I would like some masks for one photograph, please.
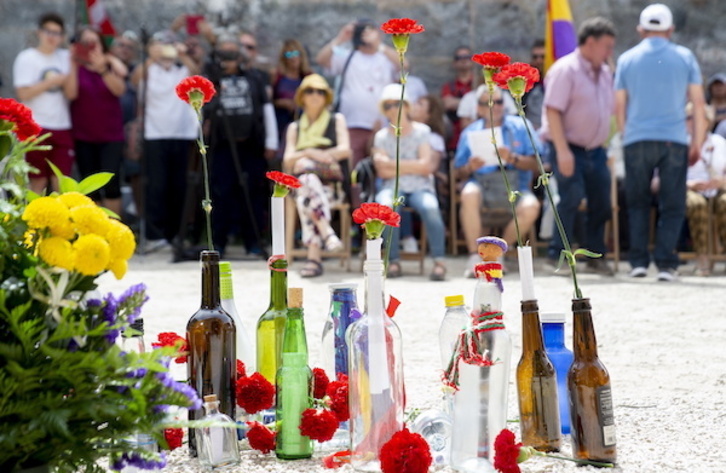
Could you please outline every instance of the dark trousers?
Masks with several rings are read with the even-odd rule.
[[[121,197],[120,182],[120,176],[123,158],[122,154],[123,146],[123,142],[89,142],[76,140],[75,144],[76,162],[82,179],[90,175],[101,172],[109,172],[114,175],[109,182],[105,186],[90,195],[95,200],[100,200],[101,198],[112,199],[117,199]]]
[[[189,157],[194,142],[189,140],[162,139],[164,140],[150,140],[146,142],[144,150],[146,173],[145,215],[146,221],[146,237],[150,240],[167,239],[170,243],[179,234],[187,188],[187,174]]]

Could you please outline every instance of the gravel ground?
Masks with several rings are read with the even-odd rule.
[[[722,262],[710,278],[683,276],[678,283],[656,283],[654,268],[646,279],[632,280],[625,275],[627,264],[622,264],[615,279],[583,274],[580,279],[584,295],[591,299],[600,357],[611,374],[617,431],[618,467],[612,471],[639,473],[691,472],[696,473],[726,472],[726,455],[722,446],[726,433],[726,311],[723,305],[726,281]],[[437,329],[444,312],[443,297],[462,293],[470,304],[476,282],[462,278],[465,258],[450,258],[448,281],[435,283],[417,274],[417,265],[404,262],[404,278],[386,281],[386,290],[403,301],[395,319],[402,329],[408,408],[439,407],[439,355]],[[101,278],[101,290],[118,292],[137,282],[146,283],[150,297],[144,313],[148,345],[160,331],[184,332],[187,320],[199,306],[201,281],[198,262],[170,264],[168,252],[150,255],[133,257],[127,277],[120,282],[107,275]],[[325,262],[325,275],[315,279],[301,279],[297,272],[302,262],[293,263],[288,286],[304,288],[304,302],[311,366],[320,365],[320,338],[329,303],[328,282],[359,282],[358,299],[362,307],[363,277],[356,260],[350,273],[343,270],[333,260]],[[260,314],[268,307],[269,277],[264,261],[237,259],[231,253],[236,303],[246,329],[251,333]],[[509,419],[518,418],[514,371],[521,351],[520,286],[517,272],[506,274],[503,301],[506,323],[514,344],[509,401]],[[536,291],[541,311],[570,311],[571,284],[568,278],[547,274],[535,260]],[[273,456],[245,450],[236,472],[324,472],[318,453],[311,459],[284,463]],[[523,472],[591,471],[592,467],[579,468],[568,462],[534,458],[521,465]],[[181,448],[172,453],[165,472],[192,473],[205,471]],[[568,318],[566,343],[571,347],[571,318]],[[682,275],[692,272],[692,266],[681,266]],[[569,454],[570,448],[567,436],[562,453]],[[175,374],[183,377],[183,368],[177,366]],[[338,471],[354,471],[348,465]],[[510,429],[517,431],[517,423],[511,423]]]

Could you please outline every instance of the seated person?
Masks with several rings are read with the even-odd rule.
[[[479,88],[477,106],[480,119],[466,127],[462,132],[456,152],[454,164],[459,179],[467,179],[461,193],[460,219],[469,255],[465,276],[474,278],[473,267],[479,260],[476,240],[482,233],[481,209],[510,209],[506,188],[498,165],[485,165],[482,156],[472,156],[472,148],[470,138],[472,132],[490,128],[489,119],[489,93],[487,88]],[[505,114],[502,91],[495,88],[493,98],[493,122],[491,126],[502,128],[503,143],[497,143],[499,153],[505,165],[512,190],[521,192],[517,199],[516,210],[521,235],[527,235],[539,215],[540,203],[532,193],[530,187],[532,172],[538,170],[533,148],[521,117]],[[507,225],[502,236],[510,247],[517,241],[513,219]]]
[[[316,74],[310,74],[303,79],[294,96],[295,103],[303,110],[299,120],[291,123],[287,129],[286,144],[283,160],[285,170],[297,176],[303,185],[295,191],[295,199],[302,229],[302,239],[308,250],[307,261],[301,271],[301,277],[315,277],[323,274],[321,251],[323,247],[329,251],[340,251],[344,246],[331,226],[331,200],[342,199],[341,195],[333,195],[342,186],[328,185],[342,182],[343,176],[340,161],[349,159],[351,155],[349,136],[344,117],[341,113],[330,114],[329,107],[333,101],[333,93],[325,78]]]
[[[444,257],[445,239],[445,228],[435,191],[433,176],[436,164],[433,159],[430,144],[430,128],[425,124],[412,121],[410,117],[411,107],[409,100],[405,96],[401,106],[401,84],[389,84],[383,89],[379,105],[382,112],[391,123],[396,124],[400,106],[404,107],[401,112],[400,166],[399,195],[403,196],[405,205],[413,208],[423,221],[434,261],[434,267],[430,275],[430,280],[439,281],[445,280],[446,268]],[[396,173],[396,137],[393,127],[387,126],[377,132],[374,139],[372,154],[377,176],[383,180],[375,201],[392,207],[394,196],[394,185]],[[399,247],[400,229],[394,227],[389,257],[388,277],[400,277],[401,267],[399,259]]]
[[[718,135],[709,132],[701,150],[700,159],[688,168],[687,177],[686,214],[695,252],[697,256],[696,274],[700,276],[708,276],[711,272],[711,265],[708,255],[708,232],[712,230],[708,229],[708,199],[715,199],[714,214],[718,231],[718,236],[722,244],[726,244],[726,139]],[[687,109],[687,125],[691,133],[693,127],[692,106]],[[709,123],[713,122],[713,113],[711,112]]]

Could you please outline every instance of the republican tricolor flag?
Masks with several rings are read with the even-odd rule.
[[[545,31],[545,71],[559,58],[575,50],[577,46],[577,37],[575,31],[572,15],[568,0],[547,0],[546,20]]]
[[[82,0],[85,4],[83,10],[85,17],[86,23],[98,29],[101,33],[104,39],[113,38],[116,34],[115,28],[111,22],[104,5],[103,0]]]

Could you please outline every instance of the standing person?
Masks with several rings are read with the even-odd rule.
[[[144,172],[146,177],[144,203],[146,228],[145,235],[147,239],[145,252],[158,250],[174,242],[180,231],[187,188],[187,172],[190,154],[194,151],[194,141],[198,135],[198,124],[194,110],[176,96],[175,87],[184,78],[199,72],[196,62],[186,54],[186,50],[172,31],[164,30],[153,34],[148,46],[148,57],[142,67],[136,67],[131,80],[138,89],[144,112]]]
[[[74,99],[72,83],[68,79],[71,67],[69,50],[61,48],[65,32],[64,19],[56,13],[45,13],[38,19],[38,47],[23,50],[17,57],[13,66],[13,80],[16,93],[20,101],[30,108],[34,119],[42,128],[42,134],[51,133],[51,135],[43,144],[52,147],[45,151],[34,151],[27,154],[26,158],[29,164],[39,170],[29,174],[31,191],[41,194],[45,190],[58,190],[58,183],[46,160],[57,166],[64,175],[70,175],[74,159],[73,141],[69,108],[69,100]]]
[[[708,80],[706,94],[708,105],[712,108],[715,115],[713,122],[712,131],[715,131],[719,124],[726,119],[726,73],[720,72],[715,74]]]
[[[278,66],[273,79],[273,103],[275,111],[280,142],[283,143],[288,125],[294,121],[298,105],[295,100],[296,92],[304,77],[310,74],[311,70],[307,53],[301,43],[295,39],[285,39],[283,43],[278,60]]]
[[[658,193],[659,214],[653,258],[658,270],[658,281],[673,281],[677,279],[678,258],[676,247],[685,216],[687,166],[697,161],[706,135],[705,102],[700,69],[692,51],[669,41],[674,30],[671,10],[663,4],[652,4],[642,11],[637,29],[643,39],[639,44],[624,53],[618,60],[615,81],[618,129],[622,132],[626,172],[625,185],[629,219],[631,277],[645,277],[651,260],[648,250],[650,208],[652,199],[650,186],[654,171],[658,171],[660,186]],[[685,106],[689,99],[693,104],[694,130],[690,145],[687,132]]]
[[[380,128],[384,120],[376,104],[385,86],[397,80],[396,74],[399,70],[399,54],[391,47],[383,44],[380,31],[370,20],[360,20],[345,25],[333,40],[326,44],[317,54],[316,61],[334,75],[339,75],[339,85],[336,91],[338,98],[338,111],[344,115],[348,125],[353,155],[353,167],[368,155],[369,142],[376,130]],[[352,50],[341,46],[348,42],[352,42]]]
[[[578,47],[571,53],[559,59],[552,66],[544,79],[545,91],[541,134],[549,143],[550,161],[553,167],[561,201],[557,206],[568,240],[574,235],[576,214],[583,199],[587,199],[587,214],[584,247],[590,250],[604,255],[607,250],[604,237],[605,225],[611,214],[610,187],[610,173],[607,164],[607,153],[603,145],[608,138],[614,107],[613,75],[606,61],[612,54],[615,43],[615,28],[611,21],[601,17],[594,17],[583,22],[578,32]],[[549,262],[556,266],[564,247],[560,233],[555,231],[548,252]],[[605,276],[613,276],[614,272],[602,258],[587,260],[587,269]]]
[[[544,91],[543,80],[545,76],[544,66],[545,54],[545,40],[540,38],[535,40],[531,48],[530,65],[538,69],[540,73],[540,80],[523,96],[522,101],[524,105],[525,115],[534,126],[536,131],[541,127],[542,117],[542,109],[544,98]]]
[[[121,60],[110,54],[98,31],[90,27],[84,27],[76,35],[77,40],[73,45],[72,57],[74,64],[70,78],[75,97],[71,104],[71,113],[76,157],[81,178],[100,172],[111,172],[113,176],[107,185],[93,193],[92,197],[117,214],[121,215],[121,197],[120,178],[123,160],[124,133],[123,126],[123,115],[120,98],[126,90],[125,80],[128,70]]]
[[[455,75],[454,79],[444,84],[441,88],[440,94],[446,111],[447,116],[453,127],[451,136],[447,143],[447,150],[455,150],[458,143],[460,132],[464,128],[457,114],[458,107],[462,97],[469,92],[473,90],[474,84],[474,72],[471,61],[472,53],[471,49],[466,46],[460,46],[455,49],[453,56],[452,67]]]

